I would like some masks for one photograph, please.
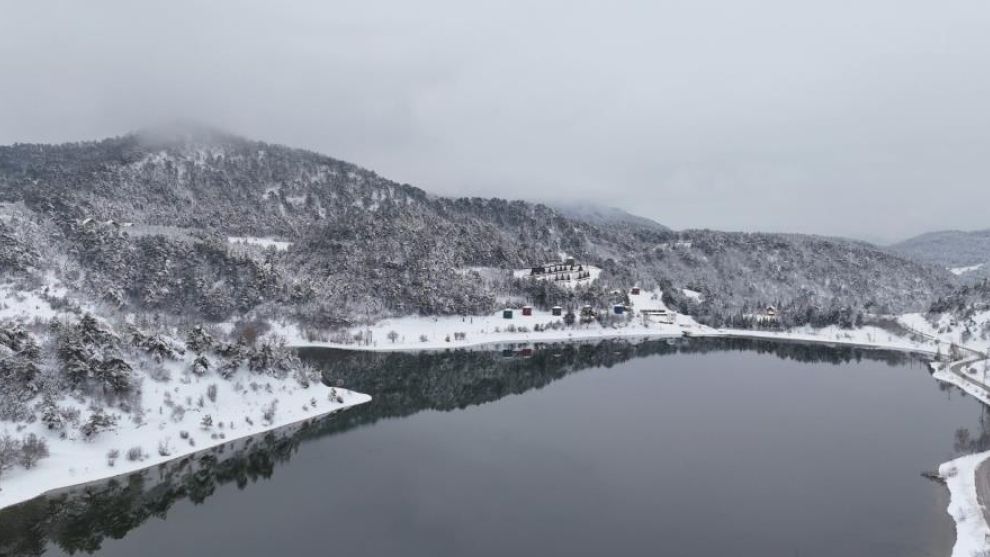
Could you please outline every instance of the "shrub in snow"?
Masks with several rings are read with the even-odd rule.
[[[254,346],[259,337],[268,332],[272,328],[266,320],[260,319],[249,321],[239,321],[235,324],[231,335],[240,342],[248,346]]]
[[[169,456],[171,453],[171,448],[167,439],[164,439],[158,442],[158,452],[160,456]]]
[[[49,450],[45,439],[31,433],[22,440],[20,464],[26,469],[30,469],[40,460],[49,456]]]
[[[269,423],[273,423],[276,413],[278,399],[271,402],[263,411],[263,421]]]
[[[64,436],[66,427],[74,427],[79,422],[80,412],[77,408],[71,407],[58,407],[51,397],[46,396],[42,404],[42,415],[41,420],[49,430],[56,431]]]
[[[202,326],[196,326],[187,333],[185,341],[188,349],[197,354],[201,354],[213,348],[214,344],[214,338],[205,331]]]
[[[107,462],[109,467],[113,467],[116,461],[120,454],[118,449],[111,449],[107,454]]]
[[[216,384],[212,384],[207,387],[207,397],[211,402],[215,403],[217,399],[218,388]]]
[[[39,460],[48,456],[48,448],[44,439],[38,437],[34,434],[30,434],[20,441],[9,434],[5,433],[0,439],[0,475],[5,470],[19,464],[27,469],[33,468]]]
[[[117,415],[107,414],[100,408],[96,408],[91,414],[87,421],[80,428],[80,432],[87,440],[91,439],[103,431],[112,429],[116,426],[118,419]]]
[[[128,449],[126,456],[128,460],[134,462],[143,460],[145,458],[145,454],[143,450],[140,446],[136,446]]]
[[[387,338],[393,343],[397,342],[396,341],[399,337],[399,333],[395,332],[397,331],[392,330],[387,334]]]
[[[238,370],[241,364],[240,359],[234,360],[228,360],[222,363],[218,369],[218,372],[221,377],[225,379],[228,379],[234,375]]]
[[[208,358],[204,355],[200,355],[192,362],[190,370],[194,375],[201,376],[205,375],[208,371],[210,367],[210,362]]]
[[[424,343],[428,342],[428,338],[427,335],[423,334],[422,333],[419,337],[420,342]]]
[[[5,434],[0,437],[0,474],[5,470],[14,466],[20,458],[20,442],[9,434]]]
[[[161,334],[147,335],[139,330],[135,329],[131,335],[131,343],[151,356],[156,362],[160,363],[165,360],[176,361],[185,352],[183,348]]]
[[[203,429],[207,429],[211,427],[212,427],[213,423],[212,417],[210,415],[206,415],[202,418],[201,422],[201,426]]]
[[[189,438],[189,432],[185,430],[182,430],[179,432],[180,438],[184,440]]]

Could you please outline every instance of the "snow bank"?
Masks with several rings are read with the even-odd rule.
[[[986,554],[990,532],[978,494],[976,482],[977,469],[990,457],[990,451],[959,457],[939,466],[939,474],[945,481],[950,494],[950,501],[947,511],[956,524],[956,538],[951,557],[972,557]]]
[[[886,330],[875,327],[864,327],[856,329],[845,329],[834,326],[822,328],[802,327],[784,331],[765,331],[741,329],[719,329],[708,336],[716,336],[778,340],[824,344],[844,345],[867,348],[915,352],[934,355],[937,351],[936,342],[920,342],[896,335]]]

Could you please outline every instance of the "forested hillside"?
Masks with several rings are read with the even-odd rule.
[[[897,253],[913,258],[917,260],[952,268],[958,268],[977,265],[990,262],[990,230],[980,230],[978,231],[942,231],[923,234],[892,245],[891,249]]]
[[[809,236],[691,231],[675,232],[609,211],[566,215],[543,205],[495,199],[437,197],[409,185],[395,183],[362,168],[315,153],[245,139],[196,126],[135,133],[102,141],[56,145],[17,145],[0,148],[0,256],[4,275],[50,272],[70,289],[117,308],[224,321],[248,314],[281,315],[324,327],[400,314],[467,314],[493,311],[505,297],[533,296],[535,286],[512,279],[508,271],[557,259],[563,252],[604,270],[598,283],[575,292],[539,284],[538,303],[614,299],[609,291],[635,285],[663,287],[669,302],[716,325],[742,316],[767,303],[787,309],[792,322],[835,320],[850,313],[920,310],[948,291],[955,279],[943,270],[899,258],[866,244]],[[289,249],[235,247],[228,242],[230,235],[284,241]],[[681,295],[684,288],[703,293],[700,301]]]

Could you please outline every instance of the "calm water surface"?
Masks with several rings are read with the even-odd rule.
[[[0,553],[58,555],[83,552],[117,556],[232,555],[464,556],[469,555],[935,556],[948,555],[953,537],[944,488],[919,476],[952,456],[982,447],[982,405],[934,382],[923,363],[901,355],[764,343],[698,341],[686,344],[645,343],[550,347],[524,359],[510,353],[464,352],[442,355],[356,354],[309,350],[302,355],[325,370],[325,376],[374,395],[374,402],[282,436],[273,436],[128,479],[30,502],[0,513]]]

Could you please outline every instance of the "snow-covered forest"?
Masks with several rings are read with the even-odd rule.
[[[506,297],[531,296],[538,305],[596,300],[604,306],[612,289],[662,287],[673,306],[710,324],[736,323],[756,309],[773,303],[792,323],[837,322],[849,314],[924,310],[932,300],[948,293],[956,281],[947,271],[908,260],[862,242],[798,235],[728,233],[703,230],[674,232],[654,223],[606,212],[558,211],[542,205],[496,199],[436,197],[412,186],[392,182],[370,171],[314,153],[251,141],[206,129],[192,128],[166,135],[141,133],[95,142],[54,145],[18,145],[0,148],[0,201],[6,202],[0,227],[0,257],[5,269],[52,268],[70,289],[119,308],[223,321],[251,312],[329,327],[406,314],[477,314],[493,311]],[[510,274],[479,274],[478,269],[508,270],[558,259],[563,252],[604,270],[594,287],[577,292],[513,280]],[[280,242],[267,249],[264,242],[229,245],[229,236]],[[699,301],[679,295],[684,288],[703,293]]]
[[[754,317],[770,305],[777,309],[774,328],[802,325],[854,327],[877,315],[934,311],[960,312],[978,295],[986,303],[985,291],[966,289],[944,268],[913,261],[863,242],[799,235],[670,230],[658,224],[609,211],[559,211],[540,204],[495,199],[438,197],[320,154],[252,141],[209,130],[192,128],[168,135],[141,133],[94,142],[0,147],[0,418],[6,432],[0,441],[0,475],[35,467],[59,440],[94,441],[126,424],[161,423],[161,447],[139,448],[133,460],[155,450],[165,459],[177,445],[223,439],[213,422],[233,396],[263,424],[320,412],[347,401],[335,394],[310,395],[306,389],[320,381],[267,331],[275,320],[325,332],[407,315],[481,315],[508,304],[608,307],[626,302],[630,287],[662,292],[665,305],[711,326],[766,326]],[[561,259],[563,253],[599,270],[595,280],[569,287],[516,275],[512,271]],[[275,409],[278,396],[298,403],[304,412]],[[108,446],[110,465],[133,446]],[[194,429],[183,425],[186,414],[198,415]]]

